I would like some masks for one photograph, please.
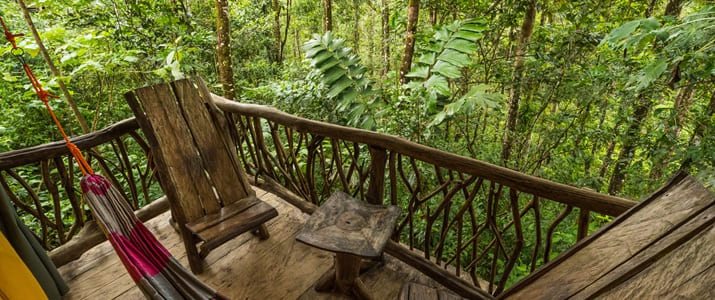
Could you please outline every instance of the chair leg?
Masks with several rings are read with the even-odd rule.
[[[196,247],[192,233],[187,230],[180,230],[182,241],[184,245],[189,263],[190,268],[193,273],[198,274],[202,273],[203,269],[203,262]]]
[[[265,240],[269,238],[270,237],[270,233],[268,231],[267,227],[264,223],[255,228],[252,232],[254,235],[258,236],[261,240]]]
[[[175,221],[173,217],[169,219],[169,222],[172,227],[177,233],[181,234],[179,227],[180,229],[180,227],[176,221]]]

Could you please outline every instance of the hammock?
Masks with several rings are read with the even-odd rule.
[[[127,201],[118,190],[111,185],[109,181],[100,175],[95,174],[77,147],[69,139],[48,103],[50,98],[58,98],[58,96],[52,95],[44,89],[22,56],[23,52],[17,47],[15,38],[23,34],[11,34],[0,15],[0,22],[4,30],[5,37],[11,44],[13,48],[13,53],[20,61],[36,93],[45,106],[63,137],[68,148],[78,164],[80,169],[84,175],[80,183],[84,198],[87,202],[95,218],[133,280],[148,299],[227,299],[202,282],[179,263],[156,239],[141,221],[137,219]]]

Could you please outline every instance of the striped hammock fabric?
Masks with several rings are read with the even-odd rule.
[[[156,239],[141,221],[137,219],[127,201],[110,183],[106,178],[96,174],[89,174],[82,177],[81,184],[83,194],[93,213],[126,269],[136,284],[148,299],[228,299],[203,283],[177,261]]]

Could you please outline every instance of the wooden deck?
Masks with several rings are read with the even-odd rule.
[[[334,294],[320,294],[315,292],[312,287],[319,277],[332,266],[333,258],[331,253],[312,248],[296,241],[295,236],[306,220],[308,216],[276,196],[256,188],[257,195],[274,207],[279,211],[279,216],[267,223],[271,236],[268,240],[262,241],[250,234],[244,234],[228,242],[211,252],[205,260],[207,264],[203,273],[197,277],[231,299],[345,299]],[[79,259],[61,267],[60,272],[70,287],[70,292],[65,299],[143,299],[143,295],[135,286],[108,242],[104,242],[88,251]],[[418,282],[432,287],[444,288],[407,265],[386,254],[386,264],[369,271],[361,277],[376,299],[396,299],[404,282],[409,281]],[[161,242],[183,265],[188,266],[187,258],[179,236],[169,224],[169,211],[145,223]]]
[[[514,286],[499,298],[521,299],[715,299],[715,196],[691,177],[681,173],[673,178],[671,182],[629,211],[570,249]]]

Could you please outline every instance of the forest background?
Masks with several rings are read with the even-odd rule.
[[[25,3],[48,53],[62,76],[52,75],[16,1],[1,0],[0,9],[10,30],[28,34],[17,39],[32,67],[52,93],[61,94],[59,83],[64,82],[80,116],[72,110],[66,96],[51,102],[73,135],[98,129],[133,115],[121,95],[130,89],[196,74],[204,78],[215,92],[238,101],[272,105],[300,116],[397,135],[426,145],[508,167],[548,179],[619,196],[638,199],[654,190],[678,169],[688,170],[704,182],[715,183],[715,54],[715,9],[709,1],[655,0],[568,1],[360,0],[210,0],[38,0]],[[0,44],[0,153],[60,139],[7,43]]]

